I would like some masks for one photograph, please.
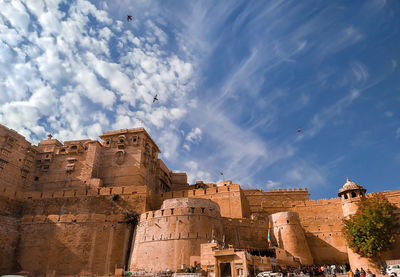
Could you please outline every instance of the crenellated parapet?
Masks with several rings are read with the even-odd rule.
[[[21,218],[21,224],[46,224],[67,223],[122,223],[126,224],[125,222],[125,218],[123,214],[112,215],[100,214],[90,213],[92,214],[66,214],[58,215],[60,214],[42,215],[26,215]]]
[[[212,201],[207,199],[187,198],[176,198],[164,201],[160,210],[147,212],[141,215],[139,223],[136,230],[135,242],[132,254],[131,268],[139,269],[143,269],[149,272],[154,272],[165,271],[166,268],[173,270],[179,269],[182,263],[190,264],[190,256],[200,256],[200,244],[214,239],[221,241],[223,240],[223,230],[220,215],[220,209],[218,205]]]

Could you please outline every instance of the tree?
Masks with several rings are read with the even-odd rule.
[[[379,255],[392,247],[394,243],[400,239],[400,227],[399,220],[395,212],[397,207],[390,203],[382,193],[374,193],[363,199],[358,203],[358,211],[348,219],[344,219],[344,226],[343,230],[348,246],[356,253],[363,257],[372,258],[379,258]]]

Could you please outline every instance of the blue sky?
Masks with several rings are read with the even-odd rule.
[[[400,32],[400,1],[104,1],[0,1],[0,123],[16,130],[35,143],[51,133],[61,141],[86,138],[97,139],[103,131],[144,126],[157,142],[162,152],[161,157],[172,171],[187,171],[191,184],[197,180],[216,182],[222,179],[218,172],[223,171],[225,178],[249,188],[308,187],[312,199],[336,197],[336,193],[348,177],[372,191],[399,189],[400,171]],[[132,21],[126,22],[126,14],[134,16]],[[151,103],[155,93],[160,101]]]

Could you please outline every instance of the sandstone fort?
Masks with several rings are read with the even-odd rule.
[[[100,141],[87,139],[61,142],[51,136],[34,146],[18,133],[0,124],[0,275],[25,271],[37,276],[96,276],[121,275],[123,270],[153,273],[179,270],[191,266],[199,267],[210,276],[245,276],[280,265],[281,267],[316,264],[350,264],[352,268],[374,269],[374,265],[354,253],[347,247],[342,231],[342,219],[356,212],[358,202],[365,195],[368,184],[359,185],[349,180],[337,185],[338,195],[332,199],[310,200],[308,190],[304,188],[261,190],[244,188],[229,181],[223,181],[216,184],[199,181],[192,185],[188,185],[186,173],[174,173],[158,157],[160,151],[155,142],[143,128],[129,129],[102,133]],[[390,202],[400,208],[400,190],[382,192]],[[386,255],[392,259],[400,259],[400,243]],[[135,225],[128,220],[136,214],[140,215]],[[270,241],[266,240],[270,231]]]

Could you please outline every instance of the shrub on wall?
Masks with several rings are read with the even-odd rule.
[[[128,212],[124,212],[124,218],[126,223],[131,224],[135,226],[137,225],[139,218],[139,214],[131,210],[126,211]]]
[[[380,254],[391,248],[396,241],[400,240],[400,225],[395,211],[397,207],[390,203],[382,193],[375,193],[363,199],[358,203],[358,211],[348,219],[344,219],[344,226],[343,231],[348,245],[353,251],[361,256],[371,258],[379,258]]]

